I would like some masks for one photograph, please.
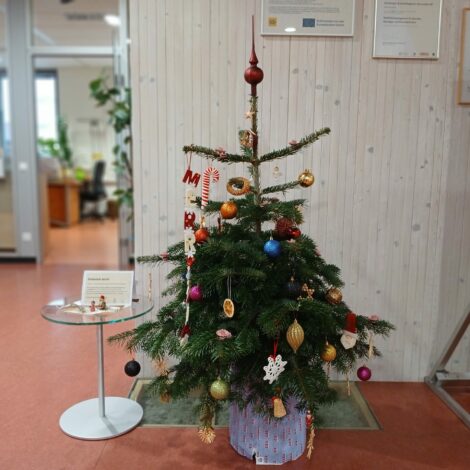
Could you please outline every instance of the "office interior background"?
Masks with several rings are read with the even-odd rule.
[[[458,104],[459,68],[462,39],[462,10],[470,7],[468,0],[443,0],[438,60],[373,59],[375,0],[355,0],[354,37],[276,37],[259,35],[262,0],[72,0],[0,0],[0,292],[3,346],[15,359],[10,371],[0,371],[0,378],[6,386],[2,402],[12,401],[4,423],[9,433],[0,460],[0,468],[146,468],[172,464],[184,468],[236,468],[223,437],[210,449],[200,444],[191,429],[167,430],[139,428],[127,436],[109,442],[80,442],[60,434],[57,417],[66,406],[94,392],[94,337],[87,331],[47,324],[38,314],[41,306],[54,299],[78,293],[84,269],[135,269],[137,294],[143,295],[151,272],[155,289],[153,312],[136,323],[153,318],[166,301],[159,294],[167,285],[168,266],[133,265],[136,256],[163,252],[183,237],[184,190],[180,182],[187,164],[181,147],[192,143],[237,150],[239,129],[246,127],[248,88],[242,78],[251,50],[251,17],[255,14],[257,55],[267,78],[260,86],[261,147],[276,148],[323,125],[331,127],[333,134],[300,155],[301,167],[312,168],[316,176],[301,229],[315,240],[324,258],[341,267],[345,296],[358,313],[376,314],[392,322],[397,328],[388,340],[376,339],[384,357],[373,362],[373,383],[362,384],[365,395],[384,428],[382,436],[369,438],[345,430],[344,440],[331,430],[319,431],[317,459],[334,468],[367,468],[363,461],[375,462],[375,468],[464,468],[470,457],[465,445],[470,430],[424,384],[470,307],[470,106]],[[126,145],[110,123],[110,102],[100,107],[89,86],[99,78],[125,96],[126,87],[132,92],[132,146],[127,149],[133,168],[134,207],[120,206],[115,191],[128,185],[128,177],[115,169],[114,147]],[[129,355],[121,349],[106,345],[108,387],[116,395],[127,395],[132,383],[121,371]],[[470,334],[465,330],[448,362],[448,371],[467,378],[470,367]],[[284,162],[270,167],[264,176],[264,185],[297,178],[299,168]],[[155,376],[155,364],[140,352],[141,377]],[[241,164],[220,168],[222,181],[244,173]],[[456,395],[469,413],[468,381]],[[355,467],[334,458],[350,451]],[[214,199],[225,198],[225,184],[214,187]],[[197,159],[192,166],[202,174],[206,163]],[[109,334],[126,330],[126,325],[112,325]],[[295,189],[292,197],[306,197],[302,189]]]

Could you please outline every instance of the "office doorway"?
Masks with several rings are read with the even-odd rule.
[[[75,264],[109,266],[126,266],[132,258],[133,246],[133,233],[131,209],[122,204],[122,195],[132,183],[130,175],[122,171],[120,156],[125,149],[129,169],[131,164],[130,147],[125,139],[130,131],[130,109],[128,130],[118,130],[111,124],[110,113],[116,100],[125,101],[128,78],[127,0],[86,0],[67,2],[32,0],[32,44],[31,53],[35,108],[35,145],[38,164],[38,185],[40,197],[41,259],[46,264]],[[113,99],[103,103],[100,91],[114,88]],[[102,84],[97,89],[90,86],[98,81]]]
[[[39,165],[39,186],[41,197],[41,219],[43,246],[43,263],[48,264],[78,264],[115,266],[119,265],[118,242],[118,201],[115,195],[117,187],[117,175],[115,170],[113,149],[116,143],[116,135],[109,121],[108,107],[100,105],[91,94],[90,84],[99,79],[113,87],[114,75],[112,57],[36,57],[33,62],[33,70],[36,112],[36,142]]]

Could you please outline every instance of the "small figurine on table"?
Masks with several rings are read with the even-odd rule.
[[[94,300],[92,300],[90,306],[90,312],[95,312],[96,310],[96,304]]]
[[[107,306],[106,304],[105,297],[104,295],[100,295],[99,300],[98,308],[101,310],[106,310]]]

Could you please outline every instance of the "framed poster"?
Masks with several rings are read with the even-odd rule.
[[[324,36],[353,36],[354,31],[355,5],[355,0],[262,0],[262,16],[261,35]]]
[[[458,104],[470,104],[470,8],[465,8],[463,12],[462,20],[461,37],[460,62],[459,67],[458,94]]]
[[[405,0],[401,1],[375,0],[375,20],[373,58],[427,59],[438,59],[439,55],[440,29],[442,5],[442,0]]]

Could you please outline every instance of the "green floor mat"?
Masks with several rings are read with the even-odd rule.
[[[373,430],[380,429],[380,425],[368,405],[355,383],[351,383],[351,394],[348,398],[346,384],[342,382],[331,382],[330,386],[338,391],[338,399],[334,404],[322,406],[316,415],[316,422],[321,423],[318,427],[326,429],[354,429]],[[194,410],[197,399],[197,395],[168,403],[163,403],[149,392],[150,379],[138,379],[134,384],[130,393],[129,397],[141,404],[144,410],[144,414],[141,426],[149,427],[160,426],[182,426],[187,427],[199,425],[199,420]],[[229,418],[228,406],[224,406],[222,410],[215,418],[215,426],[220,427],[227,427]]]

